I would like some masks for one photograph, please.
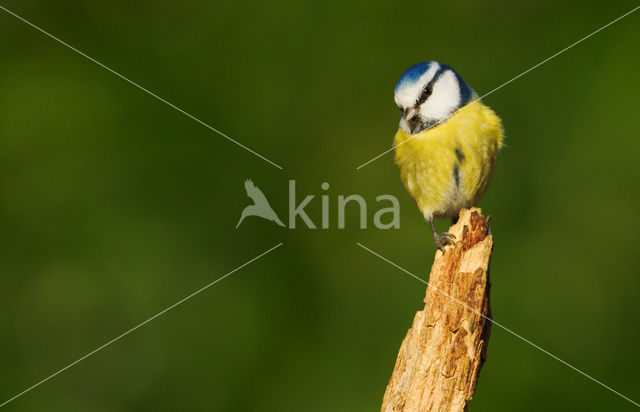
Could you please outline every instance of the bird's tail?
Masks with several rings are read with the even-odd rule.
[[[274,219],[273,221],[277,223],[280,226],[285,227],[284,223],[279,219],[277,215],[276,216],[274,212]]]

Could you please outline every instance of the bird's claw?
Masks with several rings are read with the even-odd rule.
[[[446,232],[445,231],[442,235],[434,234],[434,242],[436,247],[444,253],[444,250],[445,246],[451,244],[451,245],[455,244],[456,240],[456,238],[453,234]]]

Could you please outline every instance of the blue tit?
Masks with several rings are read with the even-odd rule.
[[[480,101],[476,94],[453,68],[435,61],[414,64],[402,74],[395,88],[395,102],[403,114],[394,141],[396,162],[400,169],[401,179],[406,189],[431,227],[436,247],[444,252],[445,245],[455,242],[455,237],[449,233],[438,234],[433,223],[434,218],[450,217],[455,221],[461,209],[476,205],[488,188],[494,172],[497,153],[503,143],[503,130],[500,118],[487,106]]]

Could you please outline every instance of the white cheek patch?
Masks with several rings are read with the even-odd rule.
[[[453,71],[448,70],[440,75],[433,86],[433,91],[431,95],[419,108],[421,117],[427,120],[440,121],[446,118],[460,105],[461,97],[459,82]]]
[[[425,85],[431,80],[441,67],[439,63],[435,62],[432,62],[428,70],[418,78],[415,82],[402,85],[396,92],[394,97],[397,106],[405,108],[414,106]]]

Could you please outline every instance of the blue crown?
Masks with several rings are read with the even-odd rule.
[[[397,91],[402,85],[415,83],[425,72],[429,70],[433,62],[422,62],[413,65],[403,72],[394,90]]]
[[[433,79],[437,79],[440,75],[446,71],[451,71],[455,75],[459,85],[461,97],[460,105],[464,105],[470,101],[474,93],[470,87],[453,68],[448,65],[432,61],[424,62],[418,63],[408,68],[401,76],[395,88],[394,92],[397,92],[399,88],[405,85],[409,85],[415,83],[423,74],[429,70],[434,63],[438,63],[440,66],[437,72],[434,74]]]

